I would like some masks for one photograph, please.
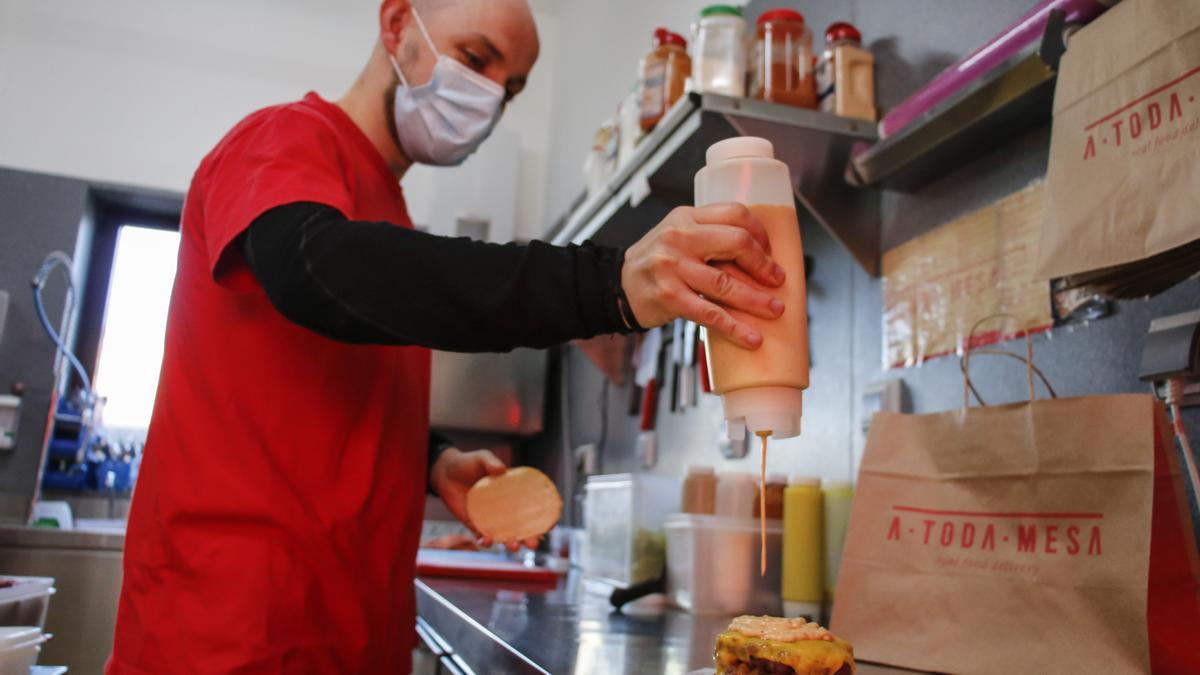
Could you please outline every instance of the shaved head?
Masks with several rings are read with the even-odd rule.
[[[422,19],[439,53],[456,59],[505,87],[507,101],[521,91],[539,53],[539,42],[533,12],[527,0],[411,0],[411,6]],[[426,81],[435,59],[424,39],[409,21],[396,54],[406,75],[411,68],[416,82]]]
[[[399,177],[412,165],[401,151],[393,120],[395,91],[400,82],[393,63],[410,85],[419,86],[429,82],[438,57],[452,59],[503,87],[505,105],[522,91],[539,54],[539,41],[533,12],[527,0],[381,0],[379,10],[379,37],[371,58],[351,89],[339,103],[364,130]],[[415,20],[418,15],[428,33],[429,41],[422,34]]]

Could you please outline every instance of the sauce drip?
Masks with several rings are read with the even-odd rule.
[[[760,482],[759,486],[760,492],[760,537],[761,541],[760,558],[761,567],[760,576],[766,576],[767,564],[766,521],[767,516],[766,501],[766,472],[767,440],[772,431],[756,432],[762,441],[762,449],[760,463]]]

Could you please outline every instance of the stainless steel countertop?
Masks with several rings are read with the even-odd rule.
[[[123,551],[125,535],[114,530],[69,530],[11,525],[0,525],[0,547],[70,549]]]
[[[712,651],[716,635],[729,625],[729,616],[701,616],[675,610],[613,612],[606,595],[589,592],[577,571],[573,571],[552,588],[516,583],[422,577],[416,582],[419,625],[458,664],[476,673],[585,673],[589,675],[625,674],[681,675],[713,666]],[[889,675],[910,672],[871,664],[859,664],[860,675]]]

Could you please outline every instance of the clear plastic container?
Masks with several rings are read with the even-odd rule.
[[[583,571],[588,576],[619,587],[625,587],[662,576],[666,546],[663,526],[667,514],[677,510],[681,501],[681,481],[676,478],[635,474],[616,474],[589,478],[585,490],[585,517],[586,545],[583,552]]]
[[[708,92],[739,97],[745,96],[746,54],[746,28],[741,9],[731,5],[720,4],[707,6],[702,10],[699,22],[694,26],[693,59],[693,89],[698,92]]]
[[[802,14],[793,10],[782,8],[762,13],[757,22],[757,38],[755,44],[753,93],[754,98],[806,108],[817,108],[817,95],[815,75],[815,61],[812,46],[812,35],[806,24]]]
[[[767,522],[767,575],[760,575],[760,524],[757,519],[683,514],[673,514],[666,521],[668,574],[667,579],[668,595],[672,603],[681,608],[698,614],[760,614],[779,615],[781,608],[780,590],[781,575],[782,523],[776,520]]]
[[[0,628],[0,675],[29,675],[32,667],[36,664],[42,644],[50,637],[43,633],[40,627],[32,626],[6,626]]]
[[[10,587],[0,589],[0,626],[34,626],[41,628],[45,626],[46,617],[51,596],[55,593],[54,578],[42,577],[0,576],[0,580],[6,580],[14,582]]]
[[[772,320],[745,315],[743,319],[763,335],[763,344],[756,350],[748,350],[720,335],[709,333],[705,342],[712,390],[723,397],[729,438],[739,441],[747,432],[768,434],[777,439],[799,435],[804,390],[809,383],[808,333],[803,249],[788,166],[774,158],[772,143],[762,138],[738,137],[716,143],[707,150],[706,166],[695,175],[696,207],[725,202],[743,203],[759,218],[768,234],[773,259],[784,268],[787,276],[783,286],[771,292],[785,303],[784,315]],[[730,274],[746,280],[747,276],[733,265],[722,265]]]

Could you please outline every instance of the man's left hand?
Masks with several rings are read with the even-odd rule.
[[[466,506],[466,494],[474,484],[484,477],[503,475],[507,470],[505,464],[489,450],[479,450],[465,453],[455,448],[450,448],[441,453],[430,472],[430,482],[433,489],[442,499],[452,513],[462,522],[478,534],[477,530],[468,518]],[[535,537],[521,541],[503,542],[509,550],[515,552],[522,545],[531,549],[536,548],[538,541]],[[485,548],[493,544],[490,538],[482,537],[479,544]]]

